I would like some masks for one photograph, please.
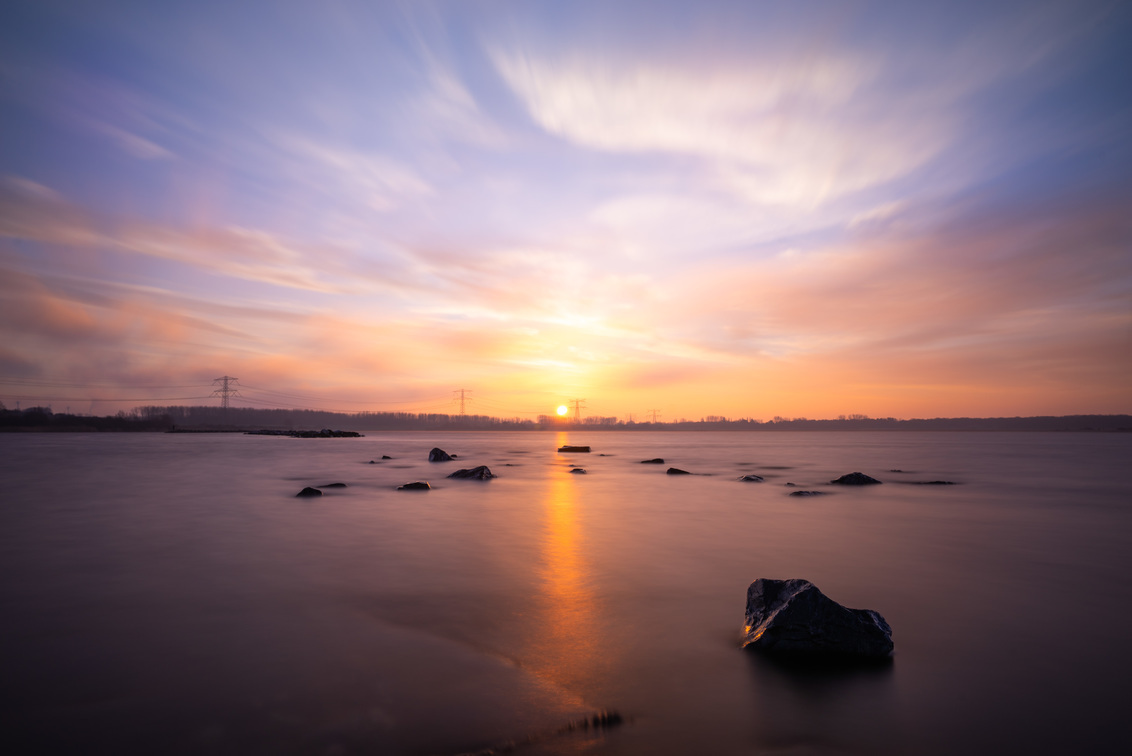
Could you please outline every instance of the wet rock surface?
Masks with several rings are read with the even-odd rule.
[[[881,484],[883,482],[860,472],[854,472],[842,476],[829,482],[832,484],[843,485],[853,485],[857,486]]]
[[[296,497],[318,497],[323,495],[323,492],[317,488],[311,487],[304,487],[300,492],[296,494]]]
[[[482,465],[472,468],[458,470],[446,477],[450,478],[465,479],[487,480],[496,477],[487,466]]]
[[[429,451],[428,458],[428,462],[440,462],[451,461],[454,457],[443,450],[439,448],[434,448]]]
[[[887,658],[893,650],[892,629],[880,614],[872,610],[847,608],[828,598],[809,581],[802,579],[779,580],[760,578],[749,586],[747,594],[745,635],[741,646],[768,653],[799,656],[880,659]]]
[[[414,491],[419,490],[430,490],[431,486],[426,482],[422,482],[418,481],[404,484],[398,487],[397,490],[410,490]]]
[[[671,467],[667,469],[666,474],[671,475],[691,475],[692,473],[675,467]]]

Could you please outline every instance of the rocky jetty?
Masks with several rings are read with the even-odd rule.
[[[428,462],[442,462],[451,461],[456,455],[451,455],[439,448],[434,448],[429,451],[428,458]]]
[[[339,430],[323,429],[318,431],[310,430],[305,431],[293,430],[262,430],[244,431],[245,435],[283,436],[297,438],[356,438],[363,437],[363,434],[356,432]]]
[[[860,472],[854,472],[842,476],[829,482],[832,484],[860,486],[865,485],[871,485],[880,484],[883,482]]]
[[[466,479],[487,480],[496,477],[487,466],[483,465],[468,469],[460,469],[447,476],[448,478]]]
[[[745,632],[742,646],[770,653],[798,656],[822,656],[876,659],[888,657],[893,649],[892,630],[882,616],[874,610],[849,609],[828,598],[809,581],[802,579],[779,580],[759,578],[750,585],[747,592]]]
[[[397,490],[430,490],[431,486],[426,482],[422,482],[418,481],[404,484],[398,487]]]
[[[304,487],[300,492],[296,494],[296,497],[318,497],[323,495],[323,492],[317,488],[311,487]]]

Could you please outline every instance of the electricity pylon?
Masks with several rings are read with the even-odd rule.
[[[229,409],[229,398],[232,396],[240,396],[237,388],[235,387],[238,383],[238,379],[227,375],[213,380],[213,385],[221,387],[214,390],[210,396],[215,397],[220,397],[221,401],[221,408],[225,410]]]
[[[580,422],[581,418],[580,410],[582,406],[583,407],[586,400],[584,399],[574,399],[569,401],[574,405],[574,422]]]
[[[459,395],[460,409],[460,415],[465,416],[465,402],[470,400],[470,396],[466,396],[466,394],[470,395],[471,390],[461,388],[452,392]]]

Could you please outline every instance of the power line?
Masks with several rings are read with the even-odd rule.
[[[417,404],[421,401],[440,401],[440,397],[432,396],[420,400],[400,401],[378,401],[336,398],[323,396],[296,394],[292,393],[275,391],[263,388],[241,384],[241,388],[271,395],[294,399],[307,399],[315,401],[322,401],[339,402],[356,405],[385,405],[394,404],[398,405],[409,404]]]

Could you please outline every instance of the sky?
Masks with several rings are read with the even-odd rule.
[[[468,413],[530,418],[583,399],[582,415],[630,419],[835,417],[846,413],[898,418],[1132,413],[1132,4],[1117,2],[434,2],[36,2],[6,2],[0,12],[0,402],[106,415],[138,405],[215,404],[213,378],[239,378],[239,406],[457,413],[462,388]]]

